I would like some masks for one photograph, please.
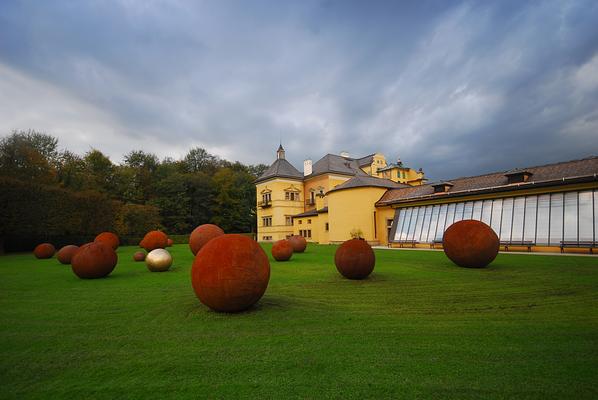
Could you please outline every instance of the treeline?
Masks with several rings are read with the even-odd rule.
[[[115,231],[122,236],[139,236],[151,229],[162,229],[171,234],[187,234],[198,224],[215,223],[228,232],[255,232],[255,188],[253,181],[266,169],[265,165],[249,166],[220,159],[201,148],[191,149],[181,161],[168,158],[160,160],[156,155],[139,150],[128,152],[121,164],[115,164],[99,150],[93,149],[82,155],[65,150],[60,151],[56,137],[33,131],[19,131],[0,139],[0,248],[3,238],[8,247],[21,250],[30,247],[34,241],[42,238],[46,240],[79,237],[83,241],[103,230]]]

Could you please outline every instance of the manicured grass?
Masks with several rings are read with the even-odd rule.
[[[143,263],[132,262],[133,247],[119,248],[119,265],[108,279],[80,280],[55,260],[37,260],[28,254],[0,256],[0,398],[125,398],[129,399],[158,398],[448,398],[461,399],[498,398],[577,399],[598,397],[598,258],[502,254],[486,270],[467,270],[454,266],[439,252],[377,250],[376,270],[366,281],[343,280],[333,266],[334,246],[309,246],[306,254],[295,254],[289,263],[272,262],[271,284],[258,306],[247,312],[228,316],[211,312],[196,299],[190,284],[191,253],[184,244],[171,248],[176,266],[167,273],[149,273]]]

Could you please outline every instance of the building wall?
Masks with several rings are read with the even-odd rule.
[[[312,216],[297,218],[294,219],[293,234],[302,236],[309,242],[313,242],[320,243],[319,215],[314,215],[316,216]]]
[[[306,200],[310,199],[310,192],[313,190],[315,194],[318,194],[321,187],[324,193],[326,193],[331,189],[345,182],[353,177],[347,176],[332,174],[324,174],[306,180],[304,184],[305,196]],[[316,204],[308,204],[306,201],[305,206],[305,211],[312,210],[316,208]],[[327,206],[327,200],[325,197],[322,206],[318,205],[319,209],[323,207]]]
[[[361,230],[364,239],[372,243],[380,243],[380,236],[384,232],[378,232],[377,217],[374,213],[376,212],[375,204],[387,190],[383,188],[363,187],[330,192],[327,196],[328,198],[329,238],[330,243],[341,243],[351,238],[351,232],[354,230]]]
[[[558,251],[561,241],[596,241],[598,228],[598,183],[589,184],[562,186],[524,191],[512,192],[447,200],[443,202],[438,200],[418,203],[397,209],[395,218],[396,232],[393,241],[414,240],[423,243],[442,240],[443,233],[453,223],[463,219],[474,219],[482,221],[492,227],[502,241],[523,241],[535,243],[535,251]]]
[[[256,204],[257,224],[257,239],[260,241],[274,241],[282,239],[293,233],[293,226],[286,223],[286,216],[291,216],[304,212],[304,193],[302,181],[298,180],[282,179],[277,178],[272,180],[261,182],[256,185],[257,205]],[[285,200],[285,190],[292,187],[299,189],[299,201]],[[271,194],[271,203],[269,207],[259,206],[262,201],[262,193],[269,190]],[[263,218],[272,216],[272,226],[263,226]]]

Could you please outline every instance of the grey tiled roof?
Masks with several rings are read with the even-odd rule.
[[[577,181],[598,180],[598,155],[588,158],[526,168],[520,168],[516,170],[524,170],[532,174],[527,182],[509,184],[506,174],[514,170],[499,172],[477,176],[459,178],[449,180],[454,185],[446,192],[434,193],[434,187],[438,182],[423,185],[397,189],[387,191],[377,203],[377,205],[386,205],[418,200],[452,196],[461,196],[469,194],[496,191],[506,191],[527,189],[531,187],[552,186],[566,184]]]
[[[318,211],[314,209],[312,210],[311,210],[298,214],[291,216],[294,218],[298,218],[312,216],[316,216],[318,215]]]
[[[391,180],[380,178],[373,177],[368,175],[363,176],[359,175],[361,176],[356,176],[341,184],[330,190],[329,192],[346,189],[352,188],[365,187],[377,187],[390,189],[403,188],[407,188],[412,186],[395,182]]]
[[[313,164],[312,173],[307,177],[328,173],[337,173],[347,175],[363,175],[368,176],[360,167],[358,160],[351,158],[346,158],[341,156],[330,154],[328,154]]]
[[[299,171],[291,164],[285,159],[277,159],[256,181],[256,183],[272,178],[278,177],[296,179],[303,180],[303,174]]]

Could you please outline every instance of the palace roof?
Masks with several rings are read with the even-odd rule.
[[[299,171],[290,163],[284,158],[279,158],[255,181],[256,183],[277,177],[294,179],[297,180],[303,180],[303,174]]]
[[[379,178],[370,176],[366,174],[365,176],[359,175],[354,177],[330,190],[330,192],[346,189],[364,187],[376,187],[390,189],[403,188],[407,188],[412,187],[409,185],[398,183],[388,179]]]
[[[440,198],[465,196],[474,194],[529,189],[536,187],[552,186],[598,180],[598,155],[587,158],[538,166],[498,172],[476,176],[459,178],[450,180],[451,186],[447,186],[448,190],[441,192],[435,193],[434,186],[438,186],[439,182],[416,186],[388,190],[375,205],[380,206]],[[529,175],[526,181],[511,183],[509,177],[514,175],[514,171],[523,171]]]

